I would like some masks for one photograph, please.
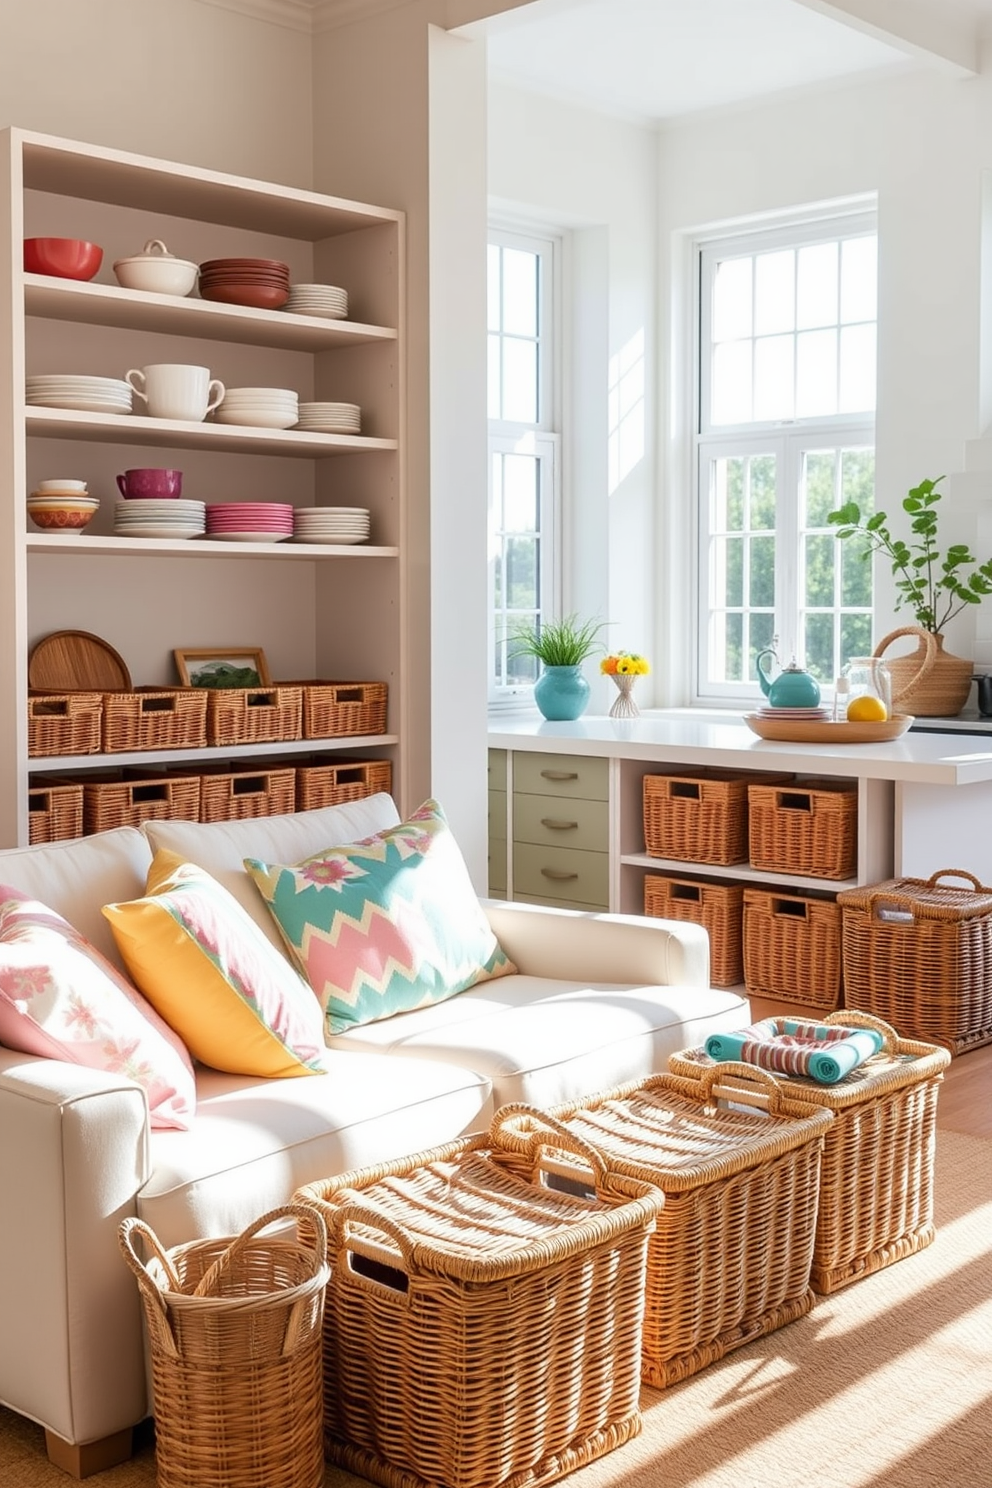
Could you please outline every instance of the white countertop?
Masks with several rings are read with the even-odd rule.
[[[862,745],[802,744],[764,741],[751,732],[738,714],[727,714],[725,719],[708,710],[649,710],[631,721],[588,715],[571,722],[549,722],[535,714],[502,716],[490,720],[488,741],[491,748],[657,760],[677,764],[792,771],[800,773],[933,784],[962,785],[992,781],[992,739],[961,732],[967,720],[949,720],[958,726],[946,732],[930,732],[941,720],[922,720],[928,731],[911,731],[895,742]],[[976,719],[970,727],[980,729],[990,721]]]

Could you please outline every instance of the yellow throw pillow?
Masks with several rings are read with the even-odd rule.
[[[225,888],[201,869],[169,853],[159,853],[149,869],[146,898],[103,907],[122,957],[138,987],[170,1026],[180,1034],[193,1057],[219,1070],[268,1078],[288,1077],[321,1072],[323,1048],[323,1013],[312,991]]]

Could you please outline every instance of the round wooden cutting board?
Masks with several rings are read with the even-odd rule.
[[[37,643],[30,654],[28,669],[28,685],[31,690],[48,692],[132,690],[132,682],[127,666],[117,651],[106,641],[86,631],[59,631],[50,634]]]

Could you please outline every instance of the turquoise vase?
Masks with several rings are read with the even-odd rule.
[[[587,706],[590,694],[590,684],[583,675],[580,665],[545,667],[534,686],[534,700],[543,716],[550,721],[574,720],[581,716]]]

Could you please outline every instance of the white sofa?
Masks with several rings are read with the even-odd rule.
[[[0,1402],[44,1425],[51,1458],[80,1477],[129,1455],[131,1428],[149,1413],[138,1291],[117,1247],[117,1227],[123,1216],[139,1214],[167,1247],[207,1235],[236,1233],[257,1215],[288,1200],[298,1186],[351,1168],[422,1150],[484,1127],[495,1108],[513,1099],[548,1106],[663,1069],[668,1053],[749,1021],[746,1001],[708,986],[708,938],[696,925],[489,902],[485,906],[498,939],[520,972],[468,990],[449,1000],[329,1039],[324,1074],[304,1079],[258,1080],[197,1067],[197,1114],[191,1131],[149,1130],[144,1092],[126,1078],[0,1049]],[[122,965],[101,905],[142,897],[153,849],[170,848],[214,875],[231,890],[277,947],[283,949],[266,907],[241,864],[245,855],[290,863],[396,823],[393,799],[380,795],[358,803],[290,816],[224,824],[152,823],[49,846],[0,852],[0,884],[17,887],[58,911],[118,966]]]

